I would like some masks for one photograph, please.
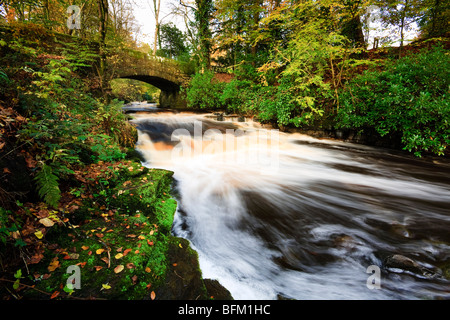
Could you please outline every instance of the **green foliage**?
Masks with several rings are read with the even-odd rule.
[[[415,152],[418,156],[425,151],[439,155],[443,155],[450,141],[450,98],[448,91],[450,84],[450,58],[447,52],[441,47],[436,47],[431,50],[425,50],[417,54],[408,56],[393,62],[388,62],[383,71],[371,70],[350,81],[340,96],[342,106],[338,114],[338,126],[342,128],[354,128],[361,129],[374,128],[381,136],[392,135],[396,133],[401,134],[404,149]]]
[[[161,47],[159,51],[158,50],[158,55],[164,57],[179,60],[188,60],[185,55],[189,55],[189,51],[185,43],[186,39],[186,35],[180,30],[172,23],[162,24],[159,29],[160,35]]]
[[[36,174],[35,178],[36,184],[37,182],[39,196],[50,206],[57,207],[61,197],[61,193],[58,182],[58,177],[54,173],[54,171],[50,165],[43,164],[41,170]]]
[[[252,85],[252,81],[244,80],[234,79],[225,85],[223,91],[222,95],[220,96],[220,100],[223,105],[226,106],[227,110],[231,112],[241,113],[245,112],[245,105],[251,90]]]
[[[127,103],[135,101],[157,101],[158,95],[159,97],[160,90],[153,86],[144,82],[136,80],[130,79],[114,79],[111,83],[112,95],[119,100],[123,101]]]
[[[222,107],[221,99],[222,91],[223,93],[224,84],[214,80],[214,73],[207,71],[203,73],[199,73],[195,74],[191,81],[186,89],[186,95],[189,108],[190,107],[213,110],[214,109],[218,109]]]

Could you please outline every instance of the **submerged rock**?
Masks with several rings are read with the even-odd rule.
[[[405,256],[399,254],[395,254],[387,257],[384,261],[384,267],[389,271],[399,273],[408,272],[415,276],[430,278],[435,278],[433,277],[439,276],[439,273],[423,266],[414,260]]]

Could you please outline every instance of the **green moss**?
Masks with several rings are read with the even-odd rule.
[[[97,197],[96,201],[87,202],[73,216],[81,215],[85,222],[72,229],[62,226],[53,226],[45,238],[52,243],[51,250],[46,250],[44,259],[37,265],[31,266],[32,272],[39,280],[35,282],[37,289],[50,293],[62,291],[70,274],[65,272],[69,266],[79,264],[81,272],[81,290],[75,290],[72,294],[78,297],[93,297],[112,299],[143,299],[149,297],[149,293],[164,283],[168,267],[168,252],[171,236],[170,231],[177,204],[169,195],[172,176],[172,172],[161,170],[143,168],[140,164],[132,163],[116,174],[114,178],[108,181],[108,191]],[[48,267],[57,260],[57,269],[49,271]],[[116,274],[117,266],[123,266],[122,270]],[[29,291],[31,298],[37,291]]]

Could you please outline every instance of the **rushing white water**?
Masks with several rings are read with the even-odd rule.
[[[134,114],[139,131],[138,148],[147,160],[146,165],[174,171],[179,204],[173,228],[175,234],[190,240],[193,247],[199,253],[200,265],[204,278],[218,279],[231,293],[235,299],[275,299],[282,297],[297,299],[397,299],[450,298],[450,282],[443,276],[450,259],[450,166],[410,158],[394,152],[330,140],[320,140],[300,134],[287,134],[262,128],[256,123],[219,122],[200,114],[160,112]],[[391,254],[400,254],[411,258],[423,268],[430,271],[430,275],[385,268],[382,261]],[[371,264],[381,268],[380,289],[369,289],[366,284],[370,274],[365,271]]]

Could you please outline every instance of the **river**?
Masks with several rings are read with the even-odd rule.
[[[198,254],[203,277],[219,280],[231,293],[235,299],[444,299],[450,299],[450,283],[448,279],[450,260],[450,166],[448,161],[416,159],[401,152],[325,139],[317,139],[297,133],[284,133],[264,128],[255,122],[217,121],[209,114],[173,112],[142,104],[129,107],[139,132],[138,149],[146,159],[145,166],[173,170],[176,183],[175,192],[179,204],[173,227],[173,234],[188,239]],[[412,268],[386,263],[394,255],[401,255]]]

